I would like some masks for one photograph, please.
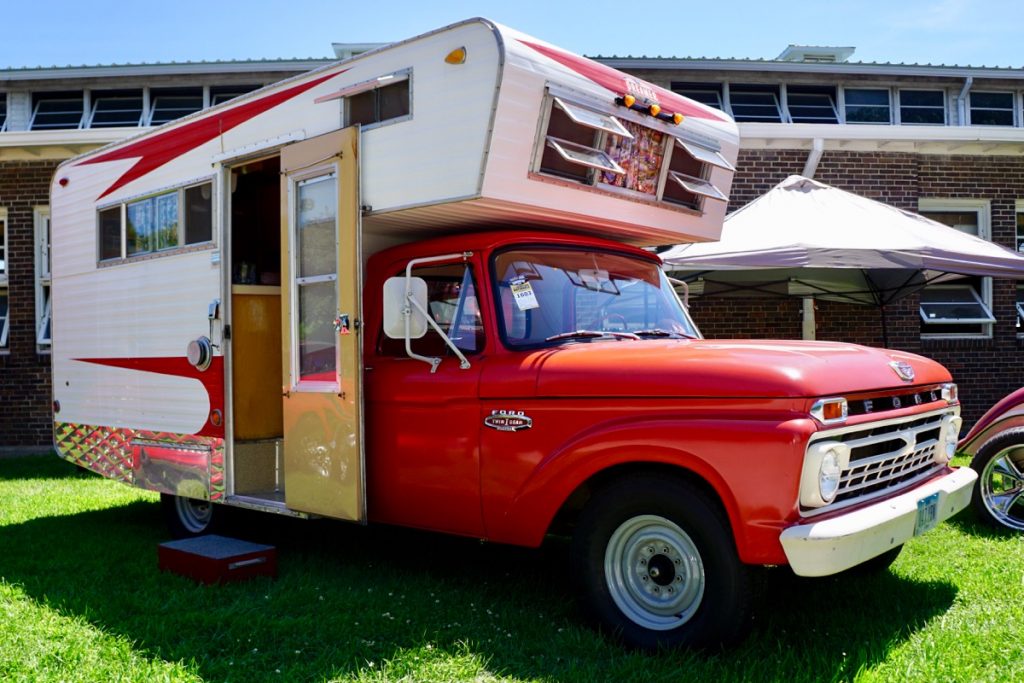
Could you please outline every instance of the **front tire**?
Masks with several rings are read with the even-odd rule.
[[[573,540],[573,559],[583,604],[597,622],[628,645],[649,650],[664,647],[689,647],[700,648],[730,644],[738,639],[748,623],[750,588],[746,569],[738,559],[729,525],[719,507],[697,488],[685,482],[638,474],[595,493],[582,513]]]
[[[978,477],[972,503],[981,517],[992,526],[1024,532],[1024,429],[1013,429],[1000,434],[986,442],[979,450],[971,462],[971,468],[978,472]]]
[[[196,537],[213,531],[216,517],[214,504],[209,501],[170,494],[161,493],[161,507],[164,520],[173,538],[178,539]]]

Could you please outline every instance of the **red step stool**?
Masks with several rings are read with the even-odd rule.
[[[277,560],[275,547],[217,535],[206,535],[198,537],[162,543],[158,547],[158,569],[189,577],[203,584],[210,584],[244,580],[260,576],[277,577]]]

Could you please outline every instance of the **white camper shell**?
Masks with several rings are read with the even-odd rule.
[[[359,334],[362,265],[370,254],[392,244],[452,231],[531,226],[584,232],[647,245],[718,239],[738,148],[738,130],[726,114],[487,20],[474,19],[379,49],[274,85],[64,163],[57,169],[52,187],[53,361],[56,447],[63,457],[127,483],[183,497],[277,511],[365,520],[366,509],[362,451]],[[331,340],[304,325],[303,311],[319,307],[338,312]],[[320,373],[316,344],[340,359],[335,370]]]

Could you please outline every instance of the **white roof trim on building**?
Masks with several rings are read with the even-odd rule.
[[[590,57],[596,61],[620,70],[736,71],[741,72],[810,73],[814,74],[925,77],[948,77],[962,79],[971,76],[976,78],[1024,80],[1024,68],[883,64],[858,62],[828,63],[818,63],[764,60],[724,59]]]
[[[738,124],[743,149],[813,149],[817,139],[825,150],[907,152],[926,154],[967,154],[1024,156],[1024,129],[1004,127],[940,126],[900,126],[773,123],[748,122]]]
[[[168,63],[154,64],[79,66],[47,67],[35,67],[0,69],[0,84],[19,81],[58,80],[81,78],[117,78],[180,75],[206,75],[245,74],[267,72],[305,72],[337,61],[325,58],[321,59],[223,62]]]

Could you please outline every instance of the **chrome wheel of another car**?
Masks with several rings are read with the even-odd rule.
[[[981,447],[971,466],[980,473],[974,503],[990,522],[1000,526],[1024,532],[1024,439],[1024,435],[1012,432],[996,437]]]

